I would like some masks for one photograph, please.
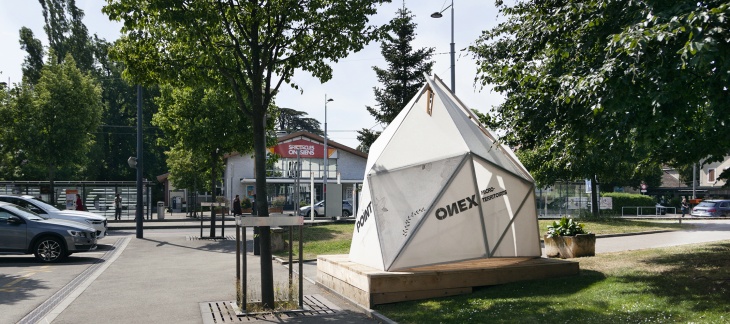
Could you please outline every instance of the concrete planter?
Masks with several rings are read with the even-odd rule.
[[[595,256],[595,245],[596,239],[595,234],[579,234],[575,236],[558,236],[548,237],[547,234],[544,238],[545,248],[545,252],[548,257],[555,258],[572,258],[588,256]]]
[[[268,209],[269,213],[283,213],[283,207],[269,207]]]

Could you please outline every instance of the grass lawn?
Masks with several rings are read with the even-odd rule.
[[[668,230],[690,229],[695,226],[686,222],[682,224],[678,224],[678,222],[673,220],[635,220],[616,218],[606,218],[598,220],[591,219],[587,221],[579,220],[579,222],[584,224],[584,229],[592,233],[599,235],[643,232],[647,231]],[[541,237],[546,234],[548,225],[552,224],[556,220],[539,220],[539,226]]]
[[[304,260],[316,259],[317,255],[324,254],[345,254],[349,253],[354,224],[336,224],[312,226],[308,226],[303,229],[304,237]],[[685,223],[681,225],[671,221],[639,221],[609,218],[605,220],[595,221],[594,220],[583,222],[587,230],[593,233],[602,234],[628,233],[659,230],[675,230],[685,228],[691,228],[693,225]],[[547,230],[547,226],[553,222],[553,220],[539,220],[541,238]],[[298,233],[295,229],[294,235],[294,244],[293,249],[294,257],[298,259]],[[288,251],[274,253],[274,255],[284,258],[288,258]],[[288,234],[285,233],[285,239],[288,240]]]
[[[577,276],[525,282],[478,288],[472,294],[420,301],[406,302],[376,306],[375,310],[400,323],[636,323],[640,322],[657,323],[730,323],[730,241],[657,249],[601,254],[595,257],[579,258],[581,273]]]
[[[332,224],[328,225],[308,226],[303,228],[304,242],[304,260],[316,259],[317,255],[326,254],[348,254],[349,252],[354,228],[354,224]],[[294,258],[297,259],[299,246],[298,239],[298,231],[294,230],[293,237],[294,242],[293,249]],[[274,255],[284,258],[288,258],[288,251],[274,253]],[[285,233],[285,240],[288,240],[288,233]]]

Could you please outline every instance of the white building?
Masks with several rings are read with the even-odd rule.
[[[718,180],[718,178],[722,172],[730,167],[730,156],[726,156],[724,160],[719,162],[715,162],[703,164],[700,172],[699,187],[705,187],[718,188],[725,185],[726,181],[722,180]]]
[[[324,175],[327,174],[327,190],[330,194],[341,191],[342,200],[346,200],[355,205],[358,199],[357,193],[362,184],[364,176],[367,154],[333,141],[328,140],[327,173],[324,169],[324,137],[303,131],[279,137],[277,146],[269,148],[269,152],[276,153],[279,157],[272,170],[267,170],[267,196],[270,202],[274,197],[281,196],[286,197],[285,211],[293,208],[295,200],[295,175],[294,168],[297,162],[297,149],[300,153],[301,169],[300,182],[300,201],[309,206],[311,194],[311,180],[313,175],[315,194],[315,202],[323,199],[322,191]],[[253,200],[255,190],[254,155],[234,153],[227,156],[224,177],[225,195],[231,202],[236,195]]]

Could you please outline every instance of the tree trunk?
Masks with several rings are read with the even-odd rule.
[[[217,157],[216,152],[211,152],[211,164],[212,162],[211,169],[211,214],[210,237],[215,237],[216,216],[215,211],[215,204],[216,198],[215,194],[216,178],[216,159]]]
[[[268,200],[266,188],[266,120],[264,107],[256,110],[254,106],[253,117],[255,162],[256,196],[256,206],[258,217],[269,217],[267,202]],[[260,249],[261,283],[262,299],[262,306],[267,309],[271,309],[275,308],[274,301],[273,277],[270,229],[268,226],[259,227]],[[261,95],[255,93],[253,102],[260,102],[261,98],[255,98]]]

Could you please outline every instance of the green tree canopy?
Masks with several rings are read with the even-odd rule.
[[[375,107],[367,106],[368,111],[378,122],[387,126],[398,114],[415,94],[425,81],[423,73],[430,74],[434,63],[430,60],[435,48],[422,48],[415,51],[411,44],[414,40],[416,35],[415,30],[417,26],[413,21],[413,14],[404,6],[396,11],[396,17],[391,20],[385,29],[386,33],[381,44],[381,53],[388,64],[387,70],[373,65],[379,82],[383,85],[383,88],[373,87],[375,99],[378,103]],[[380,134],[369,129],[360,129],[357,138],[360,142],[358,149],[368,153],[370,147]]]
[[[323,131],[320,127],[320,122],[313,118],[306,117],[308,113],[289,108],[278,108],[278,113],[276,122],[278,129],[291,133],[298,131],[307,131],[314,134],[323,135]]]
[[[512,6],[500,5],[499,9],[507,21],[484,33],[470,49],[478,60],[478,81],[504,94],[507,100],[497,108],[498,122],[506,133],[504,140],[512,146],[526,152],[523,162],[539,182],[546,184],[558,179],[598,178],[605,183],[630,175],[653,174],[662,163],[685,165],[707,157],[720,158],[730,152],[730,115],[726,112],[729,104],[730,62],[726,53],[730,52],[729,5],[726,1],[626,1],[592,0],[588,1],[521,1]]]
[[[9,128],[12,135],[13,154],[21,160],[21,164],[28,170],[35,168],[45,170],[52,186],[57,170],[66,171],[70,174],[83,174],[77,170],[73,170],[86,163],[87,154],[95,139],[94,132],[98,128],[102,112],[101,90],[92,77],[79,71],[72,56],[68,55],[61,64],[53,58],[43,67],[39,81],[34,87],[25,86],[18,88],[17,101],[9,106],[11,119],[3,120],[3,127]]]
[[[273,102],[273,96],[283,83],[291,83],[295,70],[306,71],[324,82],[331,78],[332,70],[328,64],[361,49],[378,35],[376,28],[368,25],[368,17],[376,13],[376,6],[386,0],[321,1],[317,0],[233,1],[219,0],[197,1],[139,0],[111,0],[103,10],[112,20],[123,21],[122,35],[116,44],[115,53],[126,65],[125,73],[132,81],[144,84],[195,84],[223,89],[234,96],[237,108],[250,118],[254,142],[257,201],[267,201],[265,165],[267,113]],[[269,228],[263,227],[261,233],[262,304],[266,307],[274,307]],[[265,204],[257,204],[259,216],[269,215]]]

